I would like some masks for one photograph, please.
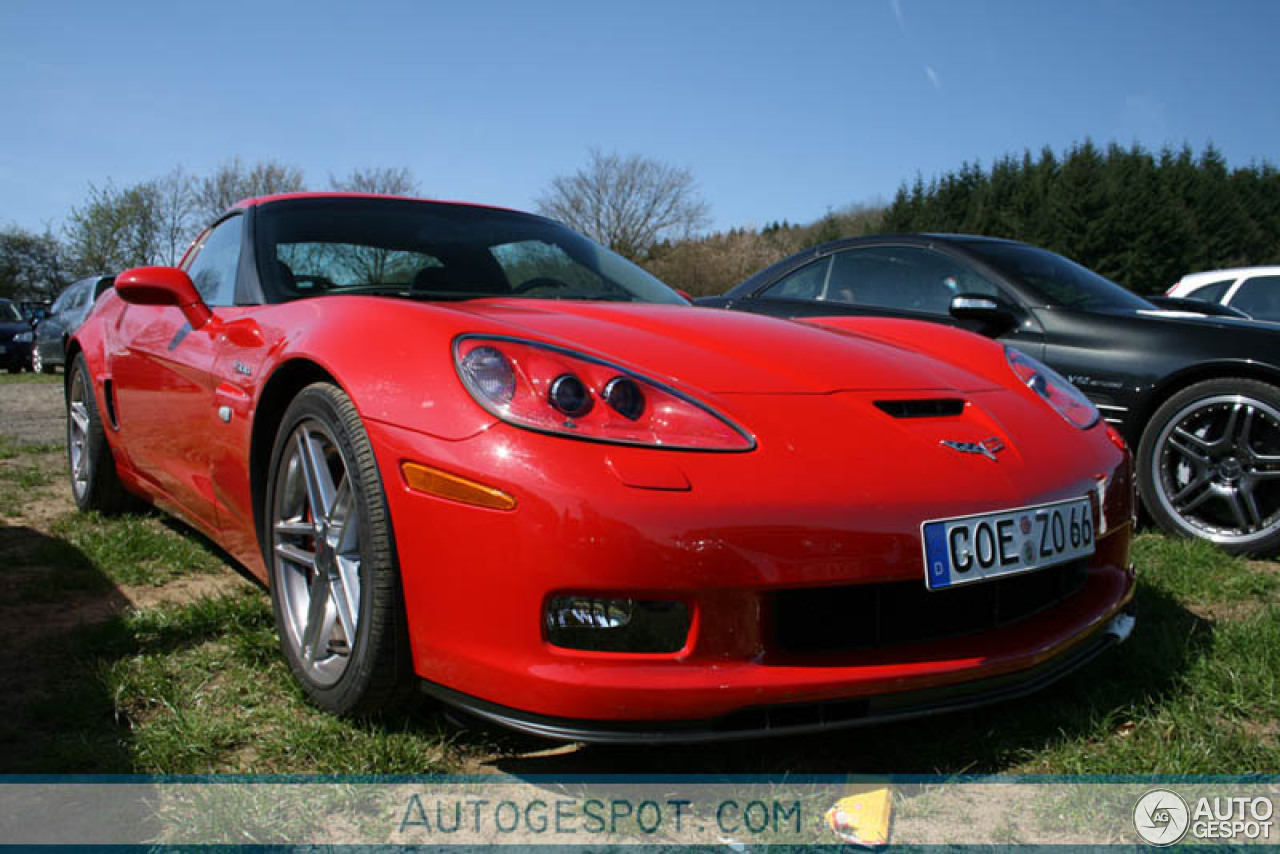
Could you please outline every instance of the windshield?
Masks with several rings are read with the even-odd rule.
[[[280,201],[264,205],[257,210],[256,243],[259,271],[270,302],[333,294],[379,294],[431,300],[456,300],[498,296],[537,299],[574,299],[684,304],[684,299],[642,269],[557,223],[531,215],[473,206],[389,199],[323,198]]]
[[[20,312],[14,304],[8,301],[0,301],[0,322],[7,323],[22,323],[24,320]]]
[[[1052,252],[1024,244],[974,241],[966,244],[968,249],[1010,277],[1024,284],[1038,294],[1049,305],[1092,310],[1150,310],[1156,308],[1151,303],[1085,267]]]

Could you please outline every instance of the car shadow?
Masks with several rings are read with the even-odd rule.
[[[75,545],[25,526],[0,526],[0,565],[6,567],[0,577],[0,641],[7,651],[0,659],[0,682],[6,686],[0,697],[0,773],[127,773],[133,770],[129,729],[117,719],[112,697],[98,675],[98,658],[86,653],[83,637],[119,620],[131,602]]]
[[[1142,584],[1137,595],[1138,623],[1130,640],[1045,690],[1022,698],[977,709],[889,724],[876,724],[812,735],[669,747],[592,745],[554,751],[552,743],[531,737],[507,736],[498,740],[499,755],[486,765],[487,769],[517,776],[597,773],[620,774],[739,774],[762,775],[807,774],[979,774],[1004,772],[1024,764],[1027,758],[1056,744],[1096,737],[1123,726],[1131,715],[1148,716],[1179,691],[1179,677],[1193,661],[1211,652],[1214,625],[1187,610],[1174,597]]]

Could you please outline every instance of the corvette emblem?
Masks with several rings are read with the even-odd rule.
[[[983,455],[993,461],[998,461],[996,454],[1005,449],[1003,444],[997,437],[992,437],[978,442],[964,442],[945,440],[940,441],[941,445],[963,453]]]

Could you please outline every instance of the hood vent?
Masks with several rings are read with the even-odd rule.
[[[965,400],[953,398],[938,398],[940,399],[888,400],[875,401],[875,406],[895,418],[920,418],[953,417],[962,414],[965,406]]]

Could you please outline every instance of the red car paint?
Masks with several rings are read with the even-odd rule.
[[[87,358],[99,410],[118,414],[107,434],[125,486],[201,529],[265,583],[267,574],[258,533],[254,425],[273,379],[303,363],[328,375],[351,397],[371,438],[391,511],[416,674],[431,684],[521,713],[588,722],[710,720],[748,708],[860,698],[970,682],[1029,670],[1090,642],[1126,607],[1134,591],[1130,562],[1132,487],[1129,455],[1100,425],[1077,430],[1013,377],[1000,346],[976,335],[911,321],[844,318],[803,323],[687,306],[494,298],[431,304],[376,296],[330,295],[277,304],[219,307],[196,329],[177,307],[126,303],[115,293],[104,298],[71,346]],[[921,522],[1042,503],[1094,494],[1098,544],[1081,591],[1037,616],[975,634],[844,653],[785,655],[770,646],[769,593],[777,590],[923,580]],[[489,414],[462,387],[451,344],[461,334],[506,336],[552,344],[612,362],[687,393],[748,430],[757,446],[743,453],[705,453],[587,442],[520,429]],[[557,593],[681,600],[694,615],[686,647],[669,655],[564,650],[546,643],[541,609]],[[516,499],[510,512],[471,506],[410,490],[400,474],[404,462],[419,462],[499,489]],[[963,397],[971,404],[956,418],[894,419],[872,402],[923,397]],[[947,450],[940,441],[981,442],[992,436],[1005,446],[997,461]]]

